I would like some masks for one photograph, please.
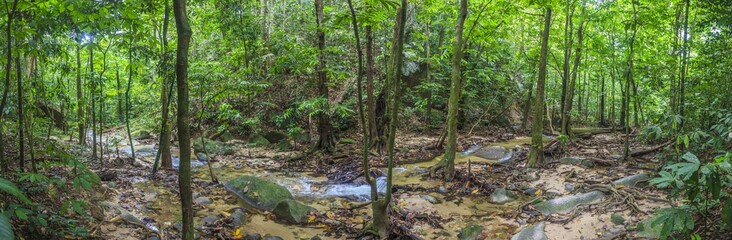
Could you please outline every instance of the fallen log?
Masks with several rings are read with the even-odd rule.
[[[672,140],[670,140],[664,143],[647,149],[635,151],[631,152],[630,156],[634,157],[638,157],[654,152],[671,144],[675,141]]]

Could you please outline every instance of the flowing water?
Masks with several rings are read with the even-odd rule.
[[[305,172],[289,172],[269,171],[262,168],[242,167],[242,164],[222,162],[212,162],[213,169],[219,181],[223,183],[242,175],[251,175],[277,183],[287,188],[296,199],[312,206],[319,211],[324,212],[355,202],[364,202],[370,199],[370,186],[363,184],[332,184],[324,177]],[[452,221],[444,222],[445,229],[437,229],[427,226],[418,226],[417,233],[426,237],[433,236],[456,236],[456,231],[471,224],[480,224],[498,236],[508,233],[511,227],[506,220],[495,216],[515,208],[516,204],[498,205],[490,203],[487,196],[476,195],[456,201],[443,201],[444,195],[424,192],[405,194],[403,199],[395,199],[403,208],[416,207],[418,211],[430,211]],[[147,201],[136,204],[138,209],[132,212],[152,229],[156,230],[169,227],[180,221],[178,196],[159,184],[138,176],[131,180],[135,188]],[[479,165],[487,165],[507,162],[513,158],[516,145],[529,144],[530,138],[518,138],[506,142],[492,143],[486,146],[475,145],[468,148],[456,157],[456,164],[469,163]],[[305,227],[282,224],[269,220],[261,213],[254,213],[242,230],[247,233],[269,233],[288,239],[307,239],[316,235],[323,236],[323,229],[316,227]],[[394,167],[394,185],[410,185],[423,187],[427,189],[437,189],[444,184],[438,179],[433,180],[423,177],[430,167],[442,160],[442,155],[430,161]],[[196,212],[196,219],[218,214],[228,215],[234,209],[242,207],[241,203],[226,201],[227,194],[223,188],[215,188],[212,192],[200,193],[194,189],[194,197],[201,196],[210,197],[213,203]],[[154,160],[156,148],[151,145],[141,144],[134,141],[136,154],[150,161]],[[210,176],[204,162],[192,160],[194,178],[209,180]],[[246,159],[238,157],[234,159],[249,162],[244,166],[256,166],[273,161],[263,158]],[[122,154],[131,154],[126,141],[119,141],[117,146]],[[379,193],[385,192],[386,182],[384,177],[376,178]],[[363,222],[363,215],[370,214],[367,208],[362,208],[361,213],[355,216],[352,222]],[[431,203],[424,200],[428,194],[438,202]],[[177,151],[173,151],[174,164],[178,162]],[[245,155],[244,150],[246,146],[242,145],[242,150],[239,154]]]

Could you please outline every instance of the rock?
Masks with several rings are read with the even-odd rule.
[[[160,238],[156,236],[152,236],[154,237],[150,237],[145,240],[160,240]]]
[[[262,238],[262,236],[260,234],[256,233],[249,233],[245,235],[244,240],[261,240]]]
[[[599,191],[593,191],[591,192],[558,198],[536,204],[535,206],[542,214],[546,215],[550,215],[557,212],[561,213],[565,213],[571,211],[577,206],[581,204],[587,204],[594,203],[600,200],[604,197],[603,193]]]
[[[219,218],[217,215],[211,215],[204,217],[201,221],[201,222],[204,226],[209,225],[214,225],[215,223]]]
[[[196,154],[197,160],[202,162],[206,162],[208,161],[208,157],[205,153],[201,152],[197,152]]]
[[[511,240],[546,240],[548,239],[544,231],[545,226],[545,222],[542,222],[532,226],[526,227],[512,237]]]
[[[500,146],[487,146],[489,147],[484,147],[475,152],[474,155],[478,157],[490,160],[495,160],[500,161],[508,157],[510,158],[511,151],[504,147]]]
[[[587,168],[595,167],[594,166],[594,162],[590,160],[582,158],[574,157],[567,157],[559,159],[559,162],[564,164],[568,164],[580,166]]]
[[[499,204],[503,204],[515,200],[516,196],[516,195],[509,191],[504,188],[496,188],[490,196],[490,201],[493,203]]]
[[[638,174],[625,177],[614,181],[613,183],[616,185],[622,185],[628,187],[632,187],[639,183],[640,182],[649,180],[650,178],[647,174],[643,173],[639,174]]]
[[[234,153],[236,149],[233,147],[218,141],[208,139],[204,138],[197,138],[192,141],[193,148],[196,153],[221,154],[229,155]]]
[[[206,197],[199,197],[193,200],[193,201],[195,205],[208,205],[213,203],[213,202],[210,198]]]
[[[572,192],[574,189],[574,184],[570,183],[565,183],[564,188],[566,192]]]
[[[284,139],[287,139],[288,137],[289,136],[285,133],[278,131],[269,131],[262,136],[271,143],[275,143],[279,142]]]
[[[444,193],[443,194],[448,192],[447,188],[443,186],[440,186],[437,191],[440,193]]]
[[[233,229],[234,228],[235,229],[246,224],[247,220],[247,216],[245,211],[243,209],[239,208],[237,208],[231,215],[232,220],[231,224]]]
[[[314,236],[309,240],[323,240],[317,235],[315,236]]]
[[[607,240],[620,239],[620,237],[624,234],[625,230],[624,228],[615,226],[605,231],[604,231],[601,237],[602,240]]]
[[[611,222],[616,225],[623,225],[625,222],[625,220],[620,214],[614,213],[612,214],[611,215]]]
[[[424,199],[433,204],[438,204],[440,201],[434,197],[429,195],[420,195],[421,198]]]
[[[536,188],[527,188],[523,193],[530,196],[537,196],[541,195],[541,190]]]
[[[292,149],[292,145],[288,139],[283,139],[279,141],[276,147],[277,150],[282,151],[288,151]]]
[[[266,146],[271,144],[271,142],[265,138],[259,135],[254,135],[256,136],[250,137],[248,145],[257,147],[258,146]]]
[[[225,186],[229,191],[236,195],[246,203],[260,210],[271,210],[275,208],[280,201],[288,199],[292,199],[292,195],[288,190],[288,189],[275,183],[251,176],[241,176],[227,182]]]
[[[463,240],[477,240],[484,239],[483,235],[484,227],[479,225],[472,225],[461,229],[458,234],[458,239]]]
[[[229,142],[235,139],[233,135],[227,130],[226,130],[218,136],[218,140],[222,141],[223,142]]]
[[[143,139],[151,137],[151,133],[149,131],[145,130],[137,130],[131,133],[133,139]]]
[[[272,236],[268,234],[263,237],[263,240],[285,240],[281,237],[277,236]]]
[[[307,223],[308,218],[308,214],[315,211],[315,209],[300,202],[293,200],[287,199],[278,203],[274,209],[273,212],[278,219],[294,224],[303,224]]]
[[[341,138],[339,141],[340,143],[345,144],[353,144],[357,143],[356,140],[349,138]]]
[[[657,239],[660,238],[660,234],[663,226],[663,224],[655,224],[654,226],[653,222],[659,217],[655,215],[653,216],[645,219],[638,223],[636,227],[637,234],[636,235],[637,237],[653,239]]]

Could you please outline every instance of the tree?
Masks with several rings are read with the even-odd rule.
[[[543,162],[544,158],[543,135],[544,103],[544,92],[547,70],[546,68],[547,64],[548,43],[551,19],[551,7],[547,6],[545,14],[544,26],[541,38],[541,47],[538,80],[536,86],[536,92],[537,92],[533,108],[534,113],[533,114],[531,133],[532,141],[528,160],[527,167],[532,168]]]
[[[188,54],[192,32],[188,22],[186,8],[186,0],[175,0],[173,6],[178,37],[176,63],[177,101],[178,106],[177,115],[178,134],[180,153],[179,180],[179,188],[181,201],[183,225],[182,232],[182,239],[191,240],[194,238],[193,219],[194,212],[192,206],[191,169],[191,141],[189,119],[188,78]]]
[[[328,112],[330,108],[328,103],[329,95],[329,90],[327,84],[327,73],[325,51],[325,34],[323,30],[323,0],[315,0],[316,23],[317,29],[316,33],[318,50],[318,64],[316,68],[318,93],[320,100],[324,102],[323,107],[318,114],[318,127],[319,139],[316,148],[329,152],[333,152],[335,149],[335,139]]]
[[[2,167],[3,172],[8,171],[8,166],[5,160],[5,138],[2,136],[4,132],[3,124],[3,120],[10,87],[12,63],[12,30],[13,16],[17,8],[18,0],[14,0],[12,10],[8,5],[7,0],[5,2],[6,11],[8,16],[7,18],[6,39],[6,57],[5,78],[2,97],[0,101],[0,164]]]
[[[571,136],[571,113],[573,102],[575,89],[575,85],[577,81],[577,75],[578,75],[582,51],[583,32],[584,22],[586,17],[585,14],[585,10],[586,6],[583,4],[581,12],[581,18],[579,26],[577,32],[577,47],[575,51],[575,56],[573,69],[571,73],[571,78],[568,82],[568,84],[566,87],[566,93],[564,101],[563,99],[564,106],[562,107],[563,111],[563,116],[561,122],[562,126],[561,127],[563,134],[567,136]],[[581,97],[579,103],[579,109],[581,112]]]
[[[451,84],[448,111],[448,125],[447,146],[444,157],[445,167],[445,172],[444,176],[446,181],[452,180],[454,173],[455,157],[457,145],[457,117],[460,106],[459,103],[461,96],[462,84],[461,63],[462,59],[463,43],[462,36],[464,23],[467,16],[467,0],[461,0],[460,5],[460,10],[455,30],[455,39],[453,51],[452,70]]]
[[[633,20],[631,24],[632,34],[629,41],[629,49],[627,63],[624,76],[626,80],[625,82],[624,99],[624,115],[625,119],[624,124],[625,138],[623,159],[628,161],[630,156],[630,128],[629,124],[630,120],[629,108],[630,96],[630,87],[633,81],[633,61],[634,45],[636,37],[637,32],[638,12],[636,4],[637,4],[637,0],[632,1],[633,16]]]

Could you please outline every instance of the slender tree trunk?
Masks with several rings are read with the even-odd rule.
[[[462,38],[464,23],[467,16],[467,0],[460,0],[460,9],[455,30],[455,36],[453,52],[451,88],[450,93],[448,109],[448,125],[447,148],[444,156],[445,166],[445,181],[452,181],[454,174],[454,162],[457,145],[457,117],[459,109],[459,101],[461,97],[461,91],[462,87],[461,80],[461,64],[463,53],[463,47],[462,46],[463,42]]]
[[[600,75],[601,81],[601,90],[600,94],[599,107],[598,111],[600,116],[600,120],[599,123],[601,127],[605,127],[607,125],[605,121],[605,101],[606,97],[605,80],[604,75],[601,71],[601,77]]]
[[[637,32],[638,13],[635,0],[632,3],[633,10],[633,14],[632,33],[629,44],[629,49],[626,72],[625,75],[626,79],[625,94],[625,118],[626,116],[624,127],[625,133],[624,160],[628,162],[630,155],[630,136],[629,115],[630,88],[631,84],[633,80],[632,72],[633,66],[633,60],[634,44]]]
[[[15,57],[16,66],[17,92],[17,101],[18,117],[17,121],[18,127],[18,132],[19,152],[18,156],[19,168],[21,172],[24,171],[25,163],[25,154],[24,131],[24,100],[23,93],[22,74],[20,60],[20,55]]]
[[[76,58],[77,62],[76,75],[76,86],[77,108],[77,125],[78,129],[79,137],[78,141],[80,145],[86,145],[86,138],[84,122],[85,122],[83,92],[81,77],[81,60],[80,62],[81,54],[81,47],[78,43],[76,50]]]
[[[128,145],[130,146],[132,158],[132,163],[133,165],[136,159],[134,147],[134,143],[131,135],[130,122],[129,124],[130,118],[130,111],[131,107],[130,98],[130,92],[132,83],[133,69],[132,48],[131,43],[128,52],[128,75],[127,86],[125,94],[125,122],[128,141]]]
[[[389,107],[389,124],[387,144],[387,175],[386,192],[384,198],[372,202],[372,212],[373,220],[370,226],[367,227],[383,238],[388,237],[387,230],[389,227],[389,213],[387,210],[392,198],[392,183],[393,172],[396,125],[399,108],[399,101],[401,94],[400,88],[401,86],[400,82],[402,71],[402,65],[404,37],[407,9],[407,0],[402,0],[399,8],[397,14],[394,31],[394,36],[392,44],[390,63],[387,69],[387,78],[386,83],[388,87],[384,89],[388,94],[387,100]]]
[[[172,79],[169,78],[170,75],[167,70],[168,57],[167,48],[168,44],[167,37],[169,18],[169,13],[170,9],[167,1],[165,1],[165,11],[163,23],[163,30],[161,38],[162,45],[161,58],[161,78],[162,76],[161,85],[161,102],[162,104],[161,109],[162,115],[159,148],[160,156],[162,159],[162,168],[173,168],[172,162],[171,149],[170,151],[171,144],[170,140],[171,136],[171,129],[169,125],[169,112],[170,100],[172,89]]]
[[[679,35],[681,32],[681,17],[684,9],[681,5],[677,5],[674,23],[674,41],[672,53],[674,60],[673,64],[674,64],[673,70],[671,75],[670,94],[669,92],[670,100],[670,114],[676,114],[678,110],[677,101],[677,86],[678,82],[677,78],[677,74],[680,74],[679,61],[678,52],[679,54]]]
[[[370,146],[378,136],[376,117],[376,106],[374,92],[374,78],[375,72],[374,49],[373,45],[374,41],[373,33],[372,28],[369,24],[365,27],[366,41],[366,84],[367,114],[367,118],[369,129]]]
[[[2,97],[0,101],[0,164],[2,167],[3,172],[7,172],[9,168],[5,160],[5,138],[3,135],[4,133],[3,120],[10,87],[11,80],[12,64],[12,28],[13,16],[17,7],[18,0],[14,0],[13,6],[11,11],[6,0],[5,3],[6,11],[8,16],[7,18],[6,39],[6,56],[5,79]]]
[[[690,40],[688,23],[690,2],[689,0],[685,0],[684,25],[684,29],[682,50],[681,61],[682,61],[681,68],[681,73],[679,85],[679,98],[678,102],[679,108],[678,112],[683,118],[685,115],[685,88],[687,77],[688,65],[690,50],[689,40]],[[679,132],[682,132],[685,124],[685,120],[682,120],[679,128]]]
[[[533,168],[539,164],[543,163],[544,159],[543,138],[542,134],[543,130],[544,108],[544,92],[547,70],[546,71],[549,35],[551,18],[551,8],[547,7],[546,9],[544,25],[542,36],[539,70],[537,85],[537,92],[533,108],[534,110],[531,134],[532,132],[532,141],[528,161],[526,167]]]
[[[560,108],[561,116],[560,118],[563,120],[565,111],[565,104],[570,74],[570,61],[572,52],[573,38],[573,23],[572,19],[574,11],[574,0],[567,0],[566,3],[567,4],[565,12],[566,14],[565,18],[564,35],[564,58],[562,72],[562,87]],[[566,132],[562,129],[562,133]],[[565,126],[562,123],[562,128]]]
[[[89,63],[91,87],[91,109],[92,133],[92,158],[95,159],[97,158],[97,138],[96,113],[95,108],[96,110],[96,98],[95,94],[96,86],[96,82],[94,78],[94,58],[93,45],[88,45],[90,57],[89,55]]]
[[[575,54],[574,64],[573,69],[571,73],[571,78],[569,81],[567,88],[566,98],[564,102],[564,108],[562,120],[562,124],[561,128],[564,135],[569,136],[571,135],[571,113],[573,102],[576,82],[579,69],[582,51],[583,39],[583,31],[585,15],[585,8],[584,4],[581,11],[582,19],[580,22],[577,32],[578,39],[577,40],[577,46]]]
[[[124,115],[122,105],[123,100],[121,99],[123,98],[121,93],[122,91],[121,83],[120,82],[119,67],[117,64],[116,73],[116,81],[117,103],[116,107],[117,119],[121,124],[124,120]]]
[[[319,62],[317,69],[316,67],[317,76],[318,96],[323,99],[326,103],[324,108],[318,114],[318,125],[319,139],[316,148],[330,153],[335,150],[335,137],[333,133],[333,129],[331,125],[329,112],[330,108],[328,103],[329,99],[329,90],[327,84],[327,71],[325,57],[325,35],[322,24],[323,18],[323,0],[315,0],[316,19],[317,29],[317,44],[319,52],[318,58]]]
[[[179,185],[181,201],[183,223],[182,234],[182,239],[186,240],[190,240],[194,239],[192,197],[191,180],[191,142],[189,120],[188,78],[187,67],[188,69],[188,57],[189,45],[192,32],[188,22],[186,10],[186,0],[174,0],[174,12],[178,36],[176,66],[177,93],[178,106],[177,120],[180,155],[179,180]]]

